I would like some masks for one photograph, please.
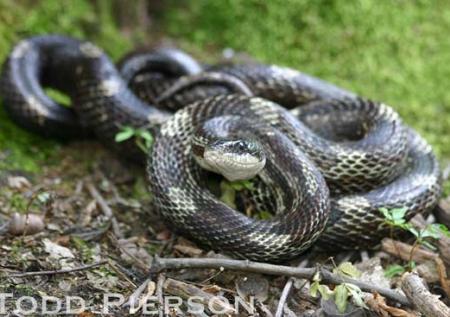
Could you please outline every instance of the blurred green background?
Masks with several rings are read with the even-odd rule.
[[[0,0],[0,60],[4,59],[13,44],[21,38],[35,34],[62,33],[92,40],[103,48],[115,59],[134,47],[150,45],[168,37],[199,58],[215,58],[226,47],[245,52],[261,61],[290,66],[345,87],[365,96],[388,103],[400,112],[405,121],[420,131],[433,145],[442,160],[450,157],[450,92],[448,81],[450,77],[450,42],[447,37],[450,29],[450,2],[443,0],[429,1],[395,0],[361,0],[357,1],[319,0],[315,1],[297,0],[274,1],[242,0],[207,1],[203,0],[181,1],[91,1],[83,0],[73,1],[51,0],[42,1]],[[4,167],[34,170],[60,146],[53,141],[41,139],[15,127],[0,110],[0,152]]]

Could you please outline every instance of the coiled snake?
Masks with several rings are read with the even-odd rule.
[[[120,71],[100,49],[90,43],[60,36],[40,36],[21,41],[13,50],[4,66],[0,85],[5,107],[13,119],[24,127],[46,135],[65,137],[88,135],[91,131],[109,146],[129,156],[139,156],[131,144],[115,144],[114,137],[122,126],[147,127],[154,133],[155,142],[148,156],[148,172],[153,202],[170,227],[200,243],[236,256],[265,261],[278,261],[295,257],[316,241],[324,246],[343,248],[365,248],[375,245],[386,233],[380,208],[407,207],[407,218],[430,211],[437,203],[441,190],[440,169],[431,148],[415,131],[404,125],[396,112],[387,105],[362,99],[347,91],[291,69],[264,65],[230,65],[214,66],[202,73],[202,67],[187,55],[166,51],[134,55],[122,63]],[[244,202],[259,210],[270,210],[274,217],[264,220],[252,218],[225,205],[206,186],[212,172],[220,172],[230,180],[253,178],[254,187],[245,196]],[[63,108],[46,96],[41,86],[51,86],[65,92],[71,97],[72,108]]]

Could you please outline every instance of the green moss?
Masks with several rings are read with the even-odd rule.
[[[64,0],[29,1],[3,0],[0,4],[0,53],[0,61],[4,60],[14,44],[22,38],[38,34],[44,34],[55,33],[68,35],[90,40],[96,43],[115,59],[122,55],[132,47],[131,40],[122,35],[113,22],[111,2],[103,0],[95,2],[98,7],[94,7],[94,2],[83,0],[76,1]],[[2,107],[0,114],[0,169],[21,169],[31,171],[38,171],[42,162],[50,157],[58,146],[56,142],[38,137],[19,128],[8,119]],[[65,96],[57,95],[57,99]]]
[[[374,0],[344,1],[321,0],[317,1],[296,0],[278,1],[240,0],[214,1],[196,0],[187,2],[171,1],[171,7],[163,18],[167,32],[172,36],[184,42],[189,47],[198,47],[202,49],[220,49],[227,47],[246,52],[262,61],[290,66],[320,77],[368,97],[386,102],[399,111],[406,122],[419,130],[433,145],[439,155],[450,157],[450,91],[447,84],[450,73],[450,43],[447,38],[450,25],[450,7],[447,1],[378,1]]]

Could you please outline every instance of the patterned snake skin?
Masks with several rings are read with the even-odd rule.
[[[230,65],[216,66],[210,69],[218,77],[210,83],[211,76],[201,72],[202,67],[188,57],[162,51],[132,56],[122,62],[119,70],[102,51],[91,43],[60,36],[40,36],[19,42],[4,65],[0,86],[6,110],[16,122],[28,129],[47,135],[63,137],[74,137],[93,133],[106,144],[127,156],[141,156],[133,142],[117,144],[113,139],[123,126],[150,129],[156,140],[148,157],[148,171],[154,204],[170,227],[200,243],[239,257],[267,261],[279,261],[294,257],[316,242],[332,248],[366,248],[375,245],[387,232],[379,208],[408,207],[407,218],[430,211],[436,204],[441,192],[441,178],[438,163],[429,145],[415,132],[404,125],[396,112],[387,105],[362,99],[342,89],[291,69],[264,65]],[[210,118],[225,118],[223,127],[234,133],[250,135],[262,143],[267,157],[266,166],[254,180],[255,188],[247,197],[259,211],[268,210],[274,215],[270,220],[260,220],[250,217],[225,205],[207,188],[208,172],[200,168],[191,155],[192,137]],[[62,108],[45,94],[42,86],[50,86],[69,94],[73,108]],[[248,96],[248,90],[256,97]]]

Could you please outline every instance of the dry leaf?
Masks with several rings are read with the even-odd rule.
[[[48,259],[53,260],[58,263],[60,264],[62,269],[68,268],[72,268],[74,264],[70,261],[75,258],[75,257],[71,250],[65,247],[59,245],[53,242],[48,239],[44,239],[43,241],[45,249],[45,251],[50,254],[49,255]]]
[[[417,315],[399,308],[397,308],[387,305],[384,297],[376,293],[373,295],[369,295],[366,299],[366,304],[374,311],[383,317],[388,317],[392,316],[397,317],[417,317]]]

